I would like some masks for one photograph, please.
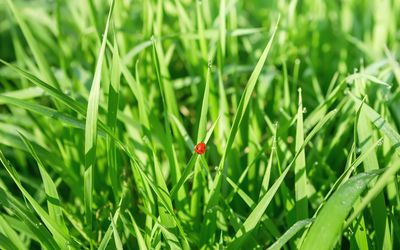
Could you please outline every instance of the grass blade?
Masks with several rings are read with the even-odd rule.
[[[114,1],[112,1],[109,12],[101,47],[98,55],[96,67],[89,96],[86,119],[85,134],[85,161],[84,184],[84,195],[85,213],[86,225],[90,233],[92,230],[92,211],[93,189],[93,168],[95,163],[96,157],[97,128],[98,111],[100,91],[100,85],[102,66],[104,57],[107,38],[109,25],[114,5]]]
[[[295,173],[295,188],[296,210],[297,220],[301,220],[307,218],[308,218],[308,209],[307,186],[307,173],[306,168],[305,153],[303,149],[299,154],[299,155],[295,163],[294,169]],[[303,119],[303,110],[301,89],[299,89],[299,104],[297,116],[296,144],[296,152],[300,150],[301,146],[304,142]]]
[[[37,162],[42,179],[47,197],[47,204],[48,208],[49,216],[53,218],[57,223],[66,235],[69,235],[69,231],[64,222],[64,219],[62,215],[61,203],[59,197],[56,186],[47,171],[42,162],[39,158],[31,143],[23,134],[19,133],[22,140],[33,157]]]
[[[315,220],[316,219],[306,219],[297,222],[286,231],[274,244],[270,246],[267,250],[278,250],[282,248],[294,235],[306,226]]]
[[[120,70],[119,66],[120,62],[117,41],[114,33],[114,40],[113,55],[111,73],[111,78],[109,90],[108,105],[107,121],[107,125],[114,134],[116,131],[117,115],[119,103],[120,75]],[[109,176],[111,181],[112,187],[114,194],[114,199],[118,200],[119,195],[120,187],[118,179],[118,170],[116,148],[115,141],[112,137],[108,136],[107,141],[107,147]]]
[[[40,217],[49,230],[51,231],[53,235],[58,241],[59,246],[63,246],[71,244],[71,245],[75,245],[75,242],[72,241],[69,236],[58,224],[54,219],[50,216],[45,211],[37,202],[26,190],[21,184],[19,180],[15,170],[9,163],[5,158],[2,152],[0,150],[0,160],[7,171],[10,175],[14,182],[35,211]]]
[[[316,249],[320,250],[329,249],[333,249],[338,238],[341,234],[344,221],[351,209],[354,203],[370,181],[383,171],[380,170],[375,170],[368,172],[359,174],[351,178],[336,191],[328,201],[321,211],[312,225],[300,249],[305,249],[309,250]]]

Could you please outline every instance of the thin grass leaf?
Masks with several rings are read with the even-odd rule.
[[[194,218],[198,218],[201,211],[200,206],[200,202],[203,191],[202,185],[205,185],[202,182],[201,174],[202,168],[201,170],[200,162],[196,161],[195,166],[194,172],[194,176],[192,190],[191,206],[190,207],[191,211],[190,215]],[[208,67],[206,80],[200,114],[199,127],[197,137],[197,143],[203,142],[201,140],[205,137],[206,133],[207,118],[209,98],[210,86],[211,71],[211,67]]]
[[[120,62],[117,41],[114,33],[114,40],[113,55],[111,73],[111,79],[109,88],[108,105],[107,121],[107,125],[114,134],[116,133],[116,128],[118,108],[119,104],[120,76],[120,70],[119,66]],[[114,199],[118,200],[119,197],[118,194],[120,190],[120,185],[118,179],[118,174],[117,155],[115,141],[112,137],[108,136],[107,140],[107,144],[108,164],[109,174],[114,194]]]
[[[116,234],[118,239],[115,238],[116,248],[119,250],[120,250],[121,245],[121,241],[119,237],[118,232],[116,232],[116,230],[115,226],[118,220],[120,215],[120,211],[121,205],[123,201],[125,196],[123,192],[117,208],[114,214],[114,216],[111,216],[111,221],[109,226],[104,236],[99,245],[98,249],[100,250],[104,250],[106,249],[111,238],[114,233],[114,237],[116,237]],[[127,190],[124,191],[127,192]]]
[[[176,199],[176,194],[178,191],[187,180],[193,168],[196,161],[199,156],[198,154],[193,154],[182,174],[181,177],[178,182],[172,189],[170,193],[171,199],[172,200]],[[171,115],[173,119],[173,121],[179,126],[177,126],[181,134],[184,138],[186,137],[190,139],[191,140],[187,140],[187,144],[190,150],[193,150],[194,146],[194,145],[183,126],[181,124],[175,117]],[[203,142],[206,144],[211,136],[218,121],[219,121],[219,116],[212,126],[208,131],[205,137]]]
[[[0,231],[0,248],[5,249],[10,249],[10,250],[14,249],[18,249],[18,247],[8,238],[3,234]]]
[[[35,59],[39,67],[40,71],[43,75],[46,81],[52,83],[54,87],[58,89],[60,88],[59,84],[56,79],[44,55],[40,50],[38,41],[36,40],[31,32],[31,30],[26,24],[17,8],[16,9],[12,0],[6,0],[15,17],[21,29]]]
[[[297,220],[301,220],[307,218],[308,218],[308,209],[307,186],[307,172],[306,168],[305,153],[303,149],[299,155],[295,163],[294,169],[295,175],[295,188],[296,210]],[[301,146],[304,142],[303,119],[303,113],[302,96],[301,89],[299,89],[299,103],[297,115],[296,143],[296,152],[301,148]]]
[[[144,250],[148,249],[148,248],[141,233],[139,228],[130,211],[127,211],[131,220],[131,222],[134,228],[135,235],[137,239],[138,245],[140,250]]]
[[[66,235],[69,235],[69,231],[64,221],[62,214],[61,204],[57,190],[57,188],[42,162],[39,158],[31,143],[23,134],[19,133],[20,137],[35,160],[37,162],[42,179],[46,195],[47,195],[47,203],[49,216],[57,223]]]
[[[7,222],[2,215],[1,213],[0,215],[0,231],[4,232],[4,236],[8,239],[15,244],[15,248],[10,248],[13,249],[19,249],[23,250],[28,249],[23,243],[21,239],[15,231]]]
[[[69,235],[66,233],[64,231],[53,218],[49,216],[49,215],[26,190],[21,184],[19,180],[15,170],[5,158],[2,152],[0,150],[0,160],[7,171],[10,175],[14,182],[35,211],[40,217],[46,226],[51,232],[56,239],[60,239],[56,242],[58,242],[59,246],[63,246],[68,245],[76,246],[76,243],[70,239]]]
[[[278,250],[285,246],[286,243],[298,232],[311,223],[316,219],[311,218],[313,219],[308,219],[302,220],[297,222],[292,226],[276,241],[269,247],[268,248],[267,250]]]
[[[215,205],[217,201],[217,197],[219,193],[219,189],[221,184],[221,174],[225,165],[225,161],[228,153],[232,146],[245,112],[250,100],[251,95],[257,82],[257,80],[261,72],[263,66],[265,62],[272,44],[279,22],[279,17],[274,27],[273,32],[269,41],[263,52],[263,53],[256,65],[253,72],[250,77],[240,101],[239,105],[236,112],[233,124],[230,131],[226,146],[224,151],[218,168],[219,170],[214,180],[214,184],[208,199],[206,211],[207,210]]]
[[[109,25],[114,5],[114,1],[112,1],[107,19],[105,30],[100,50],[98,55],[96,67],[89,96],[86,119],[85,134],[85,161],[84,184],[84,193],[85,215],[85,219],[88,230],[90,233],[92,230],[92,212],[93,190],[93,168],[95,163],[96,157],[97,128],[98,111],[100,91],[100,84],[102,68],[108,32]]]

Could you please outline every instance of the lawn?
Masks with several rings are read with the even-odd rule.
[[[0,9],[0,249],[305,249],[400,249],[400,54],[400,1],[374,0],[325,1],[319,0],[219,0],[1,0]]]

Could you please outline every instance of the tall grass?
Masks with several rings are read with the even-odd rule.
[[[378,0],[321,1],[165,0],[95,0],[81,1],[7,0],[0,3],[0,162],[0,249],[242,249],[400,249],[400,191],[399,187],[400,153],[400,111],[399,21],[396,17],[400,7],[398,1]],[[206,152],[201,155],[194,153],[194,146],[201,142],[206,143]]]

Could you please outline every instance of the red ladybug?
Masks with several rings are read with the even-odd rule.
[[[195,152],[201,155],[202,154],[206,151],[206,147],[205,143],[202,142],[200,143],[199,144],[195,146]]]

